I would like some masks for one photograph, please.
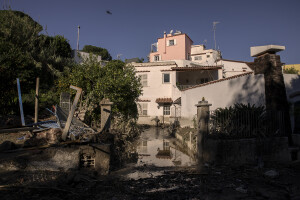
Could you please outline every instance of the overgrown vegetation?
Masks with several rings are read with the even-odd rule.
[[[300,71],[292,67],[288,68],[284,68],[283,70],[283,73],[288,74],[298,74],[299,72]]]
[[[131,118],[131,119],[124,120],[124,118],[120,116],[115,116],[113,120],[112,127],[112,133],[114,136],[114,143],[113,141],[114,146],[113,151],[113,157],[116,159],[113,159],[112,166],[116,168],[120,167],[127,163],[133,162],[137,162],[138,158],[138,154],[136,151],[136,140],[140,135],[142,131],[141,127],[137,126],[136,119]]]
[[[134,68],[131,66],[127,66],[122,61],[116,60],[108,62],[104,67],[91,56],[90,58],[85,60],[83,64],[74,66],[72,69],[65,70],[64,76],[59,78],[58,85],[60,91],[68,91],[70,85],[75,85],[83,89],[84,93],[83,98],[83,102],[86,112],[85,122],[89,124],[93,121],[99,121],[100,117],[100,102],[103,98],[107,98],[114,103],[112,107],[112,115],[117,114],[122,116],[126,120],[132,118],[136,119],[138,113],[135,101],[141,94],[141,88],[140,80],[135,75]]]
[[[258,106],[247,104],[238,104],[238,103],[233,106],[223,108],[219,108],[211,113],[210,136],[215,136],[221,138],[237,138],[258,137],[262,137],[279,134],[279,123],[280,117],[278,117],[278,113],[274,111],[270,111],[266,112],[265,106]]]
[[[20,79],[25,112],[30,108],[33,110],[35,83],[36,77],[40,77],[40,89],[45,98],[41,98],[41,105],[48,103],[51,105],[52,101],[49,101],[50,97],[54,100],[53,92],[55,93],[54,83],[66,66],[70,66],[73,64],[70,58],[71,56],[71,48],[67,40],[62,36],[55,36],[53,37],[41,34],[42,26],[36,22],[29,16],[23,12],[7,10],[0,10],[0,78],[1,82],[0,87],[0,114],[5,115],[10,114],[14,114],[18,112],[16,78]]]

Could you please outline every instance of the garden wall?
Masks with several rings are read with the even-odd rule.
[[[264,138],[263,140],[254,138],[248,139],[225,140],[215,139],[207,139],[204,141],[203,154],[204,162],[220,164],[229,164],[236,165],[251,164],[258,165],[259,161],[268,162],[286,162],[291,161],[291,157],[288,146],[288,137],[275,137],[273,138]]]

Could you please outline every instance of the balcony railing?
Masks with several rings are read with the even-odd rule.
[[[179,90],[183,90],[194,86],[196,85],[177,85],[177,87]]]

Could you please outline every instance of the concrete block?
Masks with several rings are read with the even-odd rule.
[[[98,144],[94,143],[96,144],[84,145],[80,146],[80,150],[81,154],[83,154],[90,155],[90,156],[94,161],[92,164],[95,166],[89,166],[91,167],[101,175],[106,175],[109,173],[110,165],[110,145],[108,144]]]
[[[285,46],[275,45],[266,45],[264,46],[258,46],[250,47],[250,53],[252,57],[256,57],[266,53],[274,53],[285,50]]]

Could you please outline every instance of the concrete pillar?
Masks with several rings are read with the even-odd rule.
[[[203,97],[202,101],[200,101],[194,106],[197,106],[197,114],[198,128],[197,133],[198,131],[197,138],[197,144],[198,156],[198,160],[199,166],[202,166],[203,164],[203,148],[205,137],[208,135],[209,131],[209,126],[208,128],[209,122],[209,106],[213,105],[211,104],[209,104]]]
[[[223,69],[219,69],[217,70],[218,76],[218,80],[223,78]]]
[[[101,110],[101,130],[100,132],[107,130],[111,129],[110,128],[111,118],[111,107],[113,104],[109,99],[105,99],[105,98],[100,102]]]

